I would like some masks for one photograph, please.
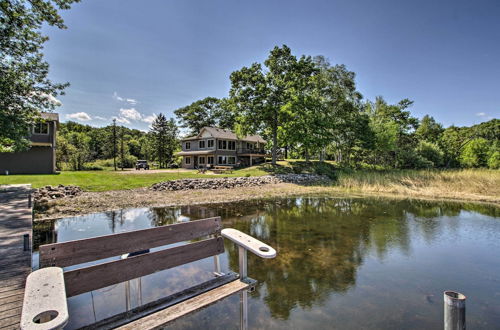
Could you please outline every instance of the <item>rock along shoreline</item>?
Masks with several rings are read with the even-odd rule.
[[[167,181],[154,184],[149,188],[155,191],[171,191],[203,189],[228,189],[242,187],[260,186],[269,184],[288,183],[307,185],[316,184],[326,184],[331,182],[327,176],[314,174],[278,174],[276,175],[270,175],[255,177],[236,177],[214,178],[206,178],[200,179],[196,178],[190,179],[183,179]]]

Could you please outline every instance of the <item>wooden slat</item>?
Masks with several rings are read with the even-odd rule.
[[[66,292],[69,297],[101,288],[143,276],[162,270],[174,267],[211,256],[224,252],[223,240],[220,236],[216,238],[208,239],[198,242],[145,254],[125,259],[108,262],[92,266],[65,272],[64,276],[66,285]]]
[[[0,309],[1,309],[3,305],[15,302],[22,301],[24,298],[24,294],[20,293],[3,298],[0,298]]]
[[[20,315],[17,315],[9,317],[1,319],[0,320],[0,329],[8,328],[9,329],[18,329],[21,327],[19,326],[20,320]]]
[[[82,328],[81,330],[100,329],[113,329],[164,309],[192,298],[201,294],[215,289],[231,282],[239,278],[239,274],[231,272],[211,279],[203,283],[194,286],[171,295],[137,307],[128,311],[114,315],[113,316]]]
[[[117,329],[125,330],[146,329],[157,329],[162,327],[169,322],[217,302],[231,295],[246,289],[250,286],[250,285],[239,280],[236,280],[232,282],[202,294],[178,304],[145,317],[125,325]]]
[[[210,218],[148,229],[127,232],[61,243],[49,244],[40,246],[40,267],[54,266],[64,267],[97,260],[132,252],[175,243],[197,238],[219,232],[221,228],[221,221],[220,217]]]

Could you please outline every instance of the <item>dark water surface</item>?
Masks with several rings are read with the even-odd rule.
[[[224,226],[239,229],[275,247],[278,252],[277,259],[264,260],[249,254],[249,276],[258,281],[257,290],[249,295],[249,328],[257,329],[442,329],[443,319],[442,291],[458,290],[467,296],[467,324],[469,329],[500,329],[500,209],[486,205],[397,200],[307,197],[188,207],[131,209],[62,219],[34,225],[35,249],[40,245],[158,226],[218,215],[222,217]],[[213,261],[209,258],[197,262],[70,298],[70,329],[82,326],[181,290],[212,277]],[[239,296],[235,295],[168,326],[173,329],[237,329],[239,325]],[[225,241],[226,252],[221,257],[223,271],[238,271],[238,254],[231,242]],[[129,301],[125,298],[127,290],[131,293]]]

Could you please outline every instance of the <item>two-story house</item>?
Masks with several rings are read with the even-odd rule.
[[[238,138],[236,134],[231,131],[212,127],[203,127],[198,135],[185,138],[181,140],[182,144],[182,151],[176,154],[183,157],[182,164],[182,168],[194,168],[223,165],[228,166],[238,166],[236,165],[246,166],[256,164],[264,161],[266,155],[264,147],[266,142],[263,138],[257,135],[247,136],[243,138]]]
[[[56,134],[59,121],[59,116],[55,113],[41,113],[42,120],[33,126],[30,133],[31,147],[28,151],[9,153],[0,153],[0,174],[6,174],[7,171],[10,174],[47,174],[56,172]]]

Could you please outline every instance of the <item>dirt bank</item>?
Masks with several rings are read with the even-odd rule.
[[[389,192],[369,192],[358,190],[347,190],[343,188],[332,186],[305,186],[287,183],[281,183],[255,187],[243,187],[231,189],[178,191],[153,191],[147,188],[127,190],[100,192],[85,192],[74,198],[65,198],[53,201],[50,208],[42,213],[36,213],[36,220],[64,217],[127,208],[158,206],[172,206],[192,204],[202,204],[228,202],[275,197],[281,197],[311,194],[317,194],[333,196],[378,197],[404,198],[438,200],[447,200],[477,202],[485,202],[500,205],[500,196],[494,196],[475,194],[464,194],[461,198],[452,192],[448,195],[442,192],[438,195],[422,190],[408,190],[403,193],[399,191]]]

